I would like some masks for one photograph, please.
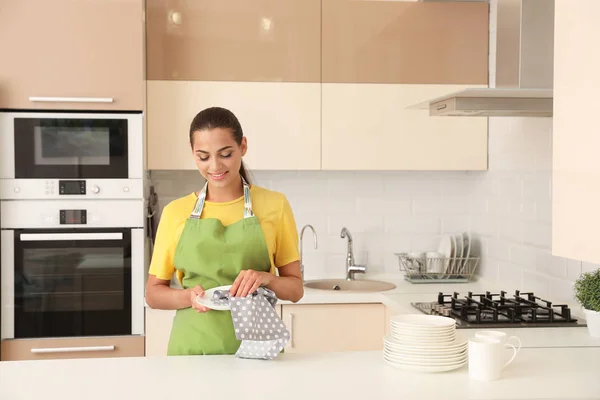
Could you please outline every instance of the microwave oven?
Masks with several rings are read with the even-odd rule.
[[[79,199],[83,198],[114,199],[143,198],[144,145],[143,134],[143,114],[132,112],[103,112],[11,111],[0,113],[0,199]]]
[[[1,339],[31,339],[76,337],[144,335],[144,255],[143,200],[52,200],[0,201],[0,238],[1,248],[0,269]]]

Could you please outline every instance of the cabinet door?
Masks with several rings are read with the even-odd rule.
[[[166,356],[171,330],[176,312],[175,310],[159,310],[146,307],[145,354],[147,356]]]
[[[0,50],[2,57],[0,72],[0,108],[51,109],[99,109],[142,110],[144,103],[144,67],[143,50],[144,44],[143,0],[120,0],[116,1],[94,0],[3,0],[0,5]]]
[[[322,169],[336,170],[487,170],[487,117],[431,117],[428,110],[406,108],[421,102],[465,88],[465,86],[447,85],[353,84],[323,84],[322,95]]]
[[[352,83],[454,84],[488,84],[488,45],[489,7],[487,2],[427,2],[355,0],[323,0],[322,44],[323,82]]]
[[[345,304],[289,305],[282,305],[282,319],[291,334],[291,338],[285,351],[291,353],[301,353],[380,350],[383,348],[383,340],[385,329],[385,307],[381,304]]]
[[[554,83],[552,217],[552,253],[557,256],[594,263],[600,263],[600,251],[597,234],[600,223],[600,189],[598,185],[600,178],[600,158],[597,153],[600,148],[600,129],[598,125],[597,108],[595,102],[600,84],[600,53],[596,51],[600,28],[597,22],[600,18],[600,2],[593,0],[555,0]]]
[[[319,82],[321,67],[320,54],[321,26],[321,15],[320,0],[160,0],[146,0],[147,34],[147,71],[149,80],[249,81]]]
[[[106,337],[76,338],[42,339],[11,339],[3,340],[1,344],[1,361],[34,360],[63,359],[94,358],[135,357],[144,357],[144,336],[108,336]]]
[[[148,169],[196,169],[189,142],[189,125],[196,114],[206,107],[219,106],[230,109],[238,118],[248,142],[248,151],[244,159],[249,169],[266,170],[315,170],[320,168],[320,140],[321,92],[319,83],[231,82],[147,81],[147,101]]]

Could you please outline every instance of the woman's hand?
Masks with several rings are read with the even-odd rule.
[[[190,293],[190,295],[191,307],[197,311],[195,312],[197,312],[201,313],[206,312],[210,310],[206,307],[196,302],[196,298],[199,296],[204,296],[205,293],[203,288],[199,285],[197,285],[193,288],[189,289]]]
[[[255,291],[261,286],[267,286],[272,281],[273,277],[271,273],[252,270],[242,270],[238,275],[230,290],[230,295],[234,297],[245,297]]]

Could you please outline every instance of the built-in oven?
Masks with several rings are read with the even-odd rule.
[[[0,112],[0,199],[38,199],[83,198],[117,199],[122,198],[143,198],[144,143],[143,138],[143,117],[141,113],[96,112],[70,112],[44,111],[26,112]]]
[[[2,228],[1,233],[0,295],[2,308],[1,321],[1,339],[9,339],[144,335],[144,255],[143,200],[117,200],[111,201],[73,200],[35,201],[1,201],[0,206]]]

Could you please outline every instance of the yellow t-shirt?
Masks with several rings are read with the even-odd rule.
[[[283,194],[253,185],[250,190],[253,212],[258,219],[264,234],[271,262],[271,272],[275,274],[275,269],[295,261],[299,260],[297,228],[291,207],[287,199]],[[166,205],[163,210],[157,231],[154,249],[149,270],[149,274],[155,275],[158,279],[171,280],[176,271],[179,282],[183,277],[183,271],[175,270],[174,259],[176,247],[186,221],[190,216],[197,199],[195,192],[175,200]],[[244,204],[243,195],[241,197],[229,202],[216,202],[206,201],[200,218],[217,218],[226,226],[238,221],[243,218]]]

